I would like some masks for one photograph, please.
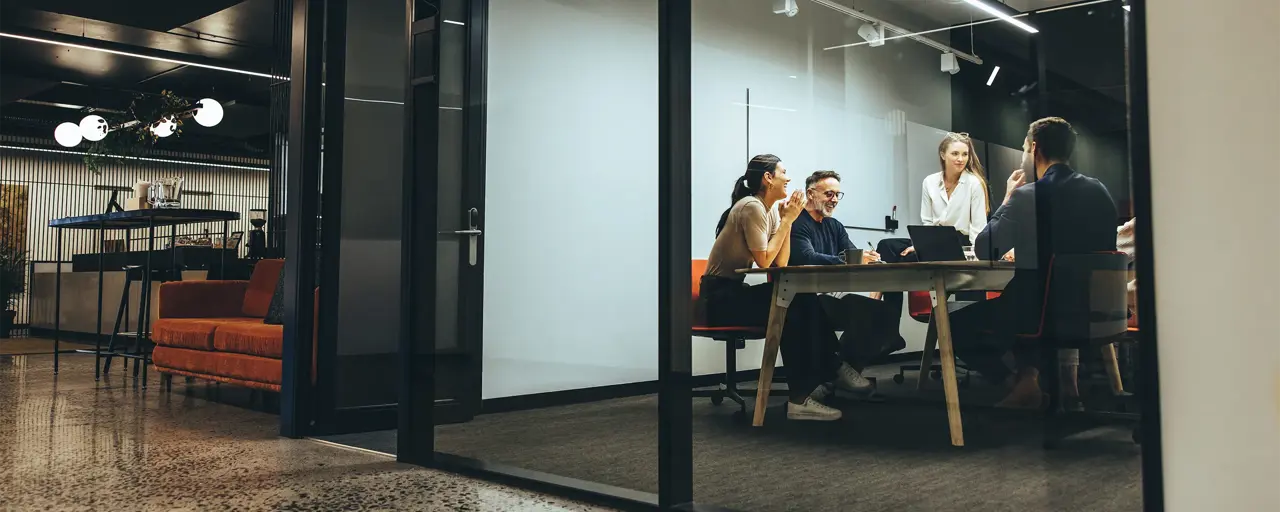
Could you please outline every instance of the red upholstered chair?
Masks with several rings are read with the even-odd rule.
[[[724,379],[715,389],[705,390],[693,389],[693,397],[710,397],[712,404],[720,405],[726,396],[739,405],[738,414],[745,420],[746,401],[737,390],[738,374],[736,362],[736,352],[745,348],[745,341],[749,339],[763,339],[767,331],[762,327],[740,326],[721,326],[713,327],[707,325],[705,304],[700,299],[700,287],[701,277],[705,274],[707,263],[706,259],[694,259],[691,264],[692,294],[692,336],[711,339],[725,343],[725,359],[726,371]],[[783,394],[776,391],[771,393]]]

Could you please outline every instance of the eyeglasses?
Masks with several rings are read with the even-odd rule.
[[[966,140],[970,138],[970,134],[967,132],[949,132],[947,136],[953,136],[962,140]]]
[[[827,199],[831,199],[842,200],[846,193],[841,192],[831,191],[825,191],[823,193]]]

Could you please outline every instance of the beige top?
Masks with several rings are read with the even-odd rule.
[[[734,271],[754,266],[752,251],[766,251],[770,240],[779,230],[781,223],[779,211],[776,204],[767,209],[761,200],[755,196],[748,196],[735,203],[731,208],[724,227],[713,244],[708,260],[706,275],[741,278]]]

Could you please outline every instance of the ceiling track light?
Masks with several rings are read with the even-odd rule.
[[[983,60],[978,56],[958,50],[947,45],[940,43],[922,35],[884,21],[830,0],[810,0],[815,4],[823,6],[845,15],[877,26],[884,31],[892,31],[903,35],[880,38],[884,41],[905,37],[945,53],[952,53],[957,57],[979,65],[983,65]],[[826,51],[862,45],[871,43],[865,42],[841,45],[824,48]],[[935,30],[942,31],[951,30],[949,28]]]
[[[991,86],[996,78],[1000,70],[1000,66],[995,66],[989,78],[986,83],[987,86]]]
[[[1014,18],[1000,9],[990,4],[985,0],[963,0],[967,3],[977,8],[1032,34],[1040,32],[1034,27]]]
[[[280,79],[288,79],[284,77],[276,77],[271,74],[239,69],[200,63],[140,54],[85,45],[4,32],[0,32],[0,37],[4,37],[27,41],[112,54],[174,64],[235,73],[265,78]]]

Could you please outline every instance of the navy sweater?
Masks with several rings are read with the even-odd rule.
[[[791,251],[789,265],[823,265],[844,264],[842,252],[855,247],[842,223],[833,217],[826,218],[819,224],[807,210],[794,221],[791,230]]]

